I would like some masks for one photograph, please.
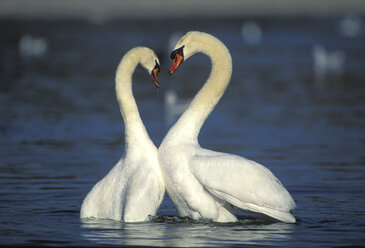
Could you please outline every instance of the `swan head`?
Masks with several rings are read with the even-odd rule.
[[[154,82],[156,87],[159,88],[160,86],[160,84],[158,80],[158,76],[157,76],[160,71],[160,66],[158,62],[157,61],[156,59],[155,61],[155,65],[151,71],[151,76]]]
[[[177,43],[173,51],[170,56],[170,57],[173,61],[173,65],[171,67],[169,72],[171,76],[174,72],[184,60],[186,60],[191,56],[196,53],[200,52],[203,44],[202,41],[202,36],[209,36],[208,34],[200,32],[195,31],[191,31],[184,35]]]
[[[160,71],[160,65],[159,60],[157,56],[152,50],[147,48],[143,53],[141,57],[140,63],[150,74],[156,87],[159,88],[160,84],[158,80],[158,74]]]

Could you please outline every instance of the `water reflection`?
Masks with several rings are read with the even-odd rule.
[[[89,241],[104,244],[130,246],[169,246],[198,247],[236,245],[243,245],[241,244],[252,245],[256,244],[265,245],[274,244],[278,239],[282,242],[286,240],[290,240],[290,235],[295,225],[283,223],[275,223],[255,220],[253,219],[241,220],[237,223],[229,223],[225,224],[201,221],[197,222],[170,216],[161,216],[151,222],[137,223],[124,223],[119,221],[107,220],[86,219],[82,220],[82,236]]]

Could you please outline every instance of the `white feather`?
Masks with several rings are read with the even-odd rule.
[[[157,57],[153,51],[147,48],[139,47],[131,50],[124,56],[118,68],[116,75],[116,88],[117,96],[125,125],[125,132],[126,148],[125,155],[111,170],[106,176],[93,187],[84,200],[81,208],[80,217],[85,218],[89,217],[104,219],[122,220],[126,222],[136,222],[149,220],[150,215],[155,215],[163,199],[165,190],[161,173],[160,172],[157,154],[157,149],[150,139],[139,115],[137,106],[132,93],[132,82],[131,78],[136,66],[140,63],[150,72],[154,67]]]
[[[295,219],[290,212],[295,206],[293,199],[277,178],[265,167],[253,161],[234,155],[212,151],[201,148],[198,142],[198,134],[204,122],[223,94],[230,80],[232,67],[231,57],[227,48],[216,38],[205,33],[197,32],[188,32],[177,44],[175,49],[184,46],[183,51],[185,60],[197,52],[201,52],[209,56],[212,61],[212,71],[206,83],[193,100],[189,107],[167,134],[158,150],[160,166],[164,179],[166,189],[180,216],[186,216],[196,219],[204,218],[219,222],[232,222],[237,220],[232,211],[231,205],[243,210],[248,210],[264,214],[285,222],[294,223]]]

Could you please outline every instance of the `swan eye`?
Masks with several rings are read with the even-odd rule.
[[[174,60],[175,58],[176,60],[176,55],[178,54],[183,57],[184,57],[183,51],[184,45],[183,46],[175,50],[171,53],[170,58]]]
[[[169,71],[169,73],[171,76],[174,72],[184,60],[184,55],[183,50],[184,46],[181,47],[175,50],[171,53],[170,57],[173,61],[173,63]]]
[[[157,72],[160,72],[160,66],[158,62],[157,61],[156,59],[155,62],[154,70],[157,69]]]

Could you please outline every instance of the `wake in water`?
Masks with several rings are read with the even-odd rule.
[[[223,226],[261,226],[270,225],[276,223],[281,223],[274,219],[264,216],[260,218],[256,216],[250,216],[244,215],[246,216],[239,215],[237,216],[238,220],[237,222],[221,223],[205,219],[195,220],[188,217],[181,217],[174,215],[161,215],[153,216],[149,215],[149,221],[141,222],[129,223],[130,224],[146,224],[151,223],[151,224],[155,223],[176,224],[176,225],[181,224],[196,224],[200,225]],[[129,224],[122,221],[120,221],[105,219],[85,218],[81,220],[84,227],[97,227],[101,228],[106,226],[110,227],[111,226],[118,229],[119,228],[121,229],[124,225]]]
[[[259,218],[255,216],[237,216],[238,220],[237,222],[220,223],[205,219],[195,220],[192,219],[188,217],[180,217],[172,215],[159,215],[155,216],[149,216],[150,221],[154,223],[178,224],[206,224],[218,226],[231,226],[254,225],[268,225],[279,222],[277,220],[264,216],[261,218]]]

